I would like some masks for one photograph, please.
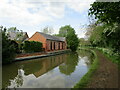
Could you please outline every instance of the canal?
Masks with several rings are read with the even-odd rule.
[[[2,69],[2,87],[5,88],[71,88],[86,74],[90,67],[94,58],[94,56],[91,52],[83,50],[78,50],[77,53],[70,52],[65,54],[58,55],[49,57],[36,59],[24,61],[18,62],[13,63],[9,65],[4,65]]]

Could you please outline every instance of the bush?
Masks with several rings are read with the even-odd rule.
[[[15,51],[17,54],[20,53],[19,45],[16,41],[12,40],[11,43],[11,45],[15,45],[14,46]]]
[[[38,52],[42,51],[42,43],[41,42],[31,41],[25,41],[23,45],[23,50],[28,53],[34,52]]]
[[[6,28],[3,29],[2,27],[2,63],[5,64],[10,63],[14,60],[16,52],[15,47],[12,43],[11,45],[12,41],[10,40],[9,40],[6,34]]]

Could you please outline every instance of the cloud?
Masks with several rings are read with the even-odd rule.
[[[70,10],[76,11],[76,12],[81,14],[83,16],[79,16],[83,18],[84,18],[84,12],[86,12],[89,8],[91,3],[95,1],[96,0],[74,0],[74,3],[73,0],[1,0],[0,5],[0,23],[1,25],[5,25],[7,27],[6,25],[11,26],[16,26],[22,29],[22,30],[26,30],[30,36],[34,33],[33,29],[35,30],[39,30],[40,28],[44,28],[40,25],[47,25],[48,22],[54,23],[55,21],[55,26],[58,23],[60,22],[55,20],[60,20],[64,18],[69,15],[66,15],[66,9],[69,8],[70,8]],[[80,35],[79,36],[83,37],[84,31],[84,30],[79,31],[76,32]],[[57,29],[54,31],[58,32],[59,31],[55,31],[60,29],[57,28],[61,27],[59,25],[59,23],[55,29]],[[72,18],[71,21],[74,20],[74,17],[69,17]],[[82,18],[80,22],[84,21],[82,20]],[[79,30],[78,27],[77,30]],[[69,19],[68,21],[70,21]]]
[[[13,3],[12,4],[6,3],[0,3],[0,13],[1,13],[0,15],[0,19],[4,19],[7,18],[9,22],[14,23],[16,23],[22,25],[33,25],[43,22],[50,20],[53,20],[47,15],[48,14],[42,11],[38,11],[37,13],[30,13],[28,9],[31,8],[35,7],[31,4],[21,3],[23,4]]]
[[[9,22],[13,23],[17,23],[23,25],[34,25],[39,23],[39,24],[43,22],[50,21],[54,20],[54,18],[60,18],[64,17],[65,11],[65,9],[66,5],[67,7],[72,9],[76,11],[81,13],[82,12],[86,9],[90,8],[89,7],[89,2],[85,3],[86,1],[86,0],[83,2],[78,2],[81,0],[75,0],[73,3],[72,0],[64,0],[66,1],[60,0],[45,0],[47,1],[43,0],[14,0],[9,1],[7,0],[2,0],[0,4],[0,19],[2,19],[6,18],[10,21]]]

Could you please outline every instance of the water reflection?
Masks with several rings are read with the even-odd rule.
[[[72,54],[68,54],[67,58],[65,59],[68,59],[64,62],[65,63],[59,66],[60,72],[67,75],[71,75],[71,73],[75,71],[75,67],[77,66],[79,58],[78,60],[78,54],[76,53],[70,53]]]
[[[3,66],[3,80],[2,84],[3,88],[11,88],[15,87],[15,88],[19,87],[23,87],[23,88],[27,87],[32,88],[48,88],[59,87],[63,88],[67,87],[71,87],[76,83],[79,81],[79,80],[88,70],[92,60],[91,59],[92,54],[89,52],[83,51],[83,50],[76,53],[71,53],[63,54],[55,56],[44,58],[31,60],[27,61],[17,62],[10,65]]]
[[[10,80],[10,86],[14,86],[14,88],[17,87],[19,87],[23,85],[23,79],[24,71],[22,69],[18,69],[18,75],[13,79],[15,80]],[[9,87],[8,86],[8,88],[9,88]]]

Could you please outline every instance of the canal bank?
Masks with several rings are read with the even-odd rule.
[[[97,58],[95,59],[89,70],[81,79],[74,87],[75,88],[119,88],[119,80],[118,82],[119,78],[118,80],[119,75],[118,77],[119,74],[118,69],[118,65],[109,60],[109,58],[100,51],[95,49],[93,50],[92,50]]]
[[[89,82],[90,82],[93,75],[98,68],[99,66],[98,55],[97,57],[96,51],[90,49],[84,48],[80,48],[80,49],[92,52],[93,53],[95,57],[91,66],[87,73],[82,77],[78,83],[76,83],[76,86],[75,84],[73,88],[82,88],[86,87]]]
[[[15,59],[13,62],[19,61],[28,60],[34,59],[47,57],[52,56],[58,55],[61,54],[67,53],[71,51],[72,50],[68,49],[66,50],[62,50],[56,51],[46,52],[45,54],[33,56],[29,56],[16,58]]]
[[[99,67],[98,68],[91,79],[90,83],[85,87],[89,88],[119,88],[119,74],[118,65],[114,63],[110,60],[109,59],[109,58],[105,56],[102,52],[97,50],[96,53],[98,57],[98,59],[100,63]]]

